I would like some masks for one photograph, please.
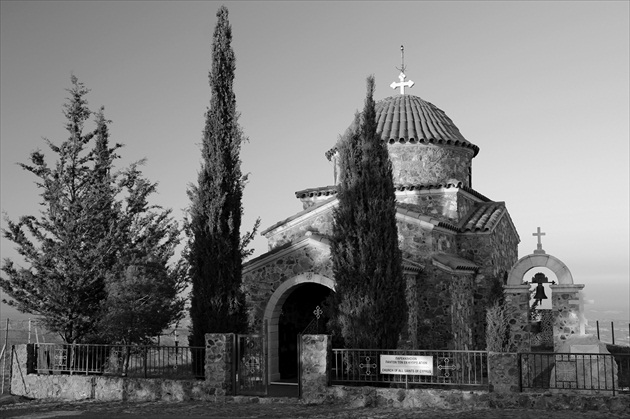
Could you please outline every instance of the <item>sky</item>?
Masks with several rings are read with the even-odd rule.
[[[197,180],[204,115],[211,95],[208,83],[212,34],[220,4],[228,6],[236,58],[235,90],[241,126],[249,141],[242,146],[242,171],[250,174],[243,198],[244,215],[242,231],[250,230],[258,216],[263,229],[302,210],[294,191],[333,184],[333,168],[324,155],[352,122],[354,113],[363,107],[367,75],[376,76],[375,100],[398,94],[388,86],[398,78],[401,44],[405,47],[406,74],[416,85],[406,93],[419,96],[445,111],[467,140],[481,148],[473,163],[473,189],[496,201],[505,201],[520,236],[519,258],[536,249],[536,227],[544,231],[543,248],[566,264],[591,303],[589,319],[629,320],[629,196],[630,10],[628,1],[602,2],[428,2],[323,2],[238,2],[1,1],[0,6],[0,71],[1,209],[12,221],[23,215],[38,214],[40,198],[32,176],[14,163],[27,161],[30,151],[41,149],[53,159],[42,138],[58,143],[66,139],[62,110],[73,73],[92,91],[86,98],[93,111],[104,105],[106,117],[112,120],[110,141],[126,144],[118,168],[145,157],[144,175],[160,184],[154,202],[172,210],[179,221],[188,203],[186,188]],[[17,258],[11,242],[1,239],[1,258]],[[267,251],[267,240],[260,235],[253,241],[254,257]]]

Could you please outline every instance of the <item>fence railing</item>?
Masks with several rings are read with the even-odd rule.
[[[557,390],[571,390],[595,393],[610,392],[613,396],[617,393],[630,393],[630,354],[565,353],[519,353],[519,364],[522,390],[540,391]]]
[[[71,374],[102,375],[153,378],[195,379],[204,377],[203,362],[205,347],[171,346],[100,345],[96,344],[34,344],[36,364],[35,368],[38,374]]]
[[[488,359],[486,351],[446,351],[424,350],[365,350],[333,349],[333,356],[331,372],[331,384],[351,385],[392,386],[409,388],[423,386],[475,386],[488,387]]]

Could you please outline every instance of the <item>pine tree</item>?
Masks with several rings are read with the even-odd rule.
[[[212,332],[244,332],[247,327],[247,321],[244,295],[241,288],[242,260],[245,254],[243,250],[255,230],[244,237],[240,237],[242,209],[242,193],[245,180],[240,169],[240,149],[244,138],[239,125],[233,86],[235,67],[235,58],[231,45],[232,35],[227,8],[221,7],[217,13],[217,22],[214,32],[212,46],[212,66],[209,76],[211,92],[210,106],[205,115],[206,120],[202,143],[202,161],[197,184],[190,187],[188,193],[191,201],[186,229],[189,237],[187,257],[189,265],[189,276],[192,283],[190,315],[192,324],[189,341],[192,346],[204,346],[204,334]]]
[[[331,252],[336,285],[336,322],[348,348],[395,348],[406,317],[405,298],[405,288],[402,275],[402,255],[398,246],[395,198],[391,164],[386,146],[377,132],[375,104],[373,99],[374,79],[370,76],[367,80],[367,95],[363,112],[355,117],[355,122],[341,140],[338,146],[340,165],[340,181],[337,194],[339,203],[334,212],[333,237]]]
[[[102,306],[102,314],[98,329],[107,342],[129,344],[145,343],[183,316],[184,300],[180,295],[184,288],[186,271],[183,259],[171,265],[169,261],[173,256],[180,241],[180,231],[177,224],[171,217],[171,210],[164,210],[160,207],[148,205],[148,197],[156,191],[157,184],[150,182],[142,176],[137,164],[133,164],[121,174],[120,184],[127,199],[119,206],[118,221],[113,228],[114,234],[110,235],[119,243],[116,260],[106,276],[105,287],[107,296]]]
[[[0,286],[14,300],[8,303],[14,305],[21,311],[41,315],[43,323],[49,330],[58,332],[67,343],[80,342],[95,333],[100,304],[105,296],[103,270],[107,255],[102,252],[103,236],[106,226],[98,220],[101,202],[96,198],[95,189],[100,188],[91,164],[94,156],[86,147],[94,133],[84,133],[84,126],[91,114],[85,97],[89,90],[72,75],[69,101],[64,106],[64,114],[67,119],[66,128],[70,137],[59,146],[46,139],[47,145],[59,158],[54,168],[46,163],[44,154],[39,150],[31,153],[30,164],[19,165],[39,178],[37,185],[41,191],[43,209],[39,218],[32,216],[22,216],[17,223],[7,219],[8,230],[3,231],[4,237],[17,244],[19,253],[30,268],[17,267],[11,260],[5,260],[2,269],[9,279],[0,278]]]
[[[28,267],[19,267],[10,259],[5,260],[2,268],[8,279],[0,278],[0,287],[13,299],[5,303],[16,306],[20,311],[42,316],[42,321],[49,330],[56,332],[68,343],[138,341],[155,334],[178,318],[183,302],[175,296],[181,289],[184,276],[181,262],[171,266],[168,262],[179,239],[180,230],[170,216],[170,212],[148,204],[148,196],[156,191],[156,186],[144,179],[136,163],[122,173],[111,173],[120,143],[110,147],[108,125],[103,108],[96,113],[96,131],[84,133],[86,123],[91,115],[85,97],[89,90],[72,75],[68,101],[64,108],[69,138],[59,146],[45,140],[51,151],[57,155],[57,163],[51,168],[40,150],[30,155],[31,164],[20,165],[38,178],[37,185],[41,192],[43,210],[40,217],[22,216],[17,223],[7,219],[8,229],[3,231],[4,237],[15,243]],[[129,312],[137,312],[139,307],[127,304],[114,305],[117,289],[129,294],[142,292],[145,299],[152,302],[152,312],[142,311],[142,322],[152,324],[151,328],[135,329],[131,340],[128,327],[116,329],[116,320],[125,317],[117,324],[126,323]],[[151,283],[143,288],[137,285],[142,281]],[[96,141],[92,149],[88,146],[94,137]]]

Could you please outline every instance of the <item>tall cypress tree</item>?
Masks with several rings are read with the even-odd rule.
[[[370,76],[367,80],[367,94],[363,112],[355,117],[355,122],[338,144],[340,164],[340,182],[338,186],[338,205],[334,212],[333,237],[331,253],[336,284],[336,321],[348,348],[395,348],[406,317],[405,290],[402,274],[402,255],[398,246],[395,198],[391,164],[386,146],[377,132],[375,104],[373,99],[374,78]]]
[[[242,193],[244,180],[240,168],[240,149],[244,138],[237,121],[236,102],[233,86],[235,67],[235,58],[231,45],[232,35],[227,8],[222,6],[217,13],[217,22],[214,32],[212,46],[212,66],[209,76],[211,92],[210,106],[207,111],[202,143],[202,161],[197,184],[190,187],[188,193],[191,202],[187,221],[189,276],[192,282],[190,315],[192,324],[189,343],[194,346],[204,346],[204,334],[211,332],[243,332],[247,326],[244,296],[241,287],[242,259],[243,255],[240,234],[242,207]]]

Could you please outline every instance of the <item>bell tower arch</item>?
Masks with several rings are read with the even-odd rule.
[[[558,350],[563,341],[571,334],[584,334],[580,301],[580,291],[584,288],[584,284],[575,284],[569,268],[559,259],[546,253],[542,248],[541,237],[545,235],[538,226],[537,232],[531,235],[538,237],[537,249],[533,253],[518,260],[509,273],[504,290],[506,301],[511,313],[510,328],[517,351],[530,351],[531,332],[529,322],[530,284],[524,281],[525,274],[535,268],[547,268],[555,274],[558,283],[550,286],[552,293],[552,305],[554,350]]]

